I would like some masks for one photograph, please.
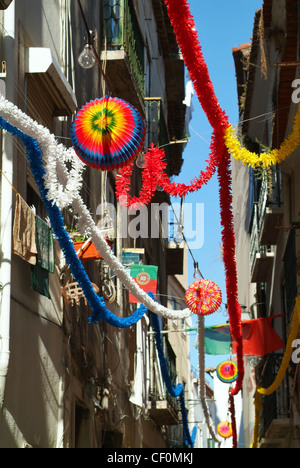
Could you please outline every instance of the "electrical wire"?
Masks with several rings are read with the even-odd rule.
[[[81,14],[85,27],[88,37],[89,44],[91,45],[98,65],[101,72],[102,77],[104,80],[106,84],[108,91],[109,94],[112,95],[112,91],[107,79],[107,78],[104,72],[101,61],[95,48],[94,42],[91,37],[90,29],[81,3],[81,0],[78,0],[78,3]]]

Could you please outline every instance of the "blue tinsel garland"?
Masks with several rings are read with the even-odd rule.
[[[102,319],[114,327],[123,328],[127,328],[137,323],[147,311],[148,309],[142,304],[133,315],[122,319],[114,315],[106,306],[103,298],[96,294],[83,266],[76,253],[75,249],[67,232],[64,227],[64,221],[58,206],[47,199],[47,191],[45,187],[43,176],[45,172],[43,164],[41,151],[38,142],[33,138],[25,134],[5,120],[0,115],[0,127],[13,135],[18,137],[24,143],[31,170],[40,193],[41,198],[48,213],[52,228],[59,242],[61,248],[74,276],[82,289],[93,310],[92,316],[90,318],[90,323],[95,323]],[[197,428],[195,427],[191,436],[189,432],[187,414],[184,397],[184,390],[181,384],[174,388],[169,375],[167,362],[163,352],[161,337],[159,326],[158,317],[151,312],[151,318],[153,327],[155,331],[155,337],[163,378],[167,387],[169,394],[174,397],[179,397],[182,415],[184,432],[187,445],[194,446]]]
[[[178,384],[176,388],[173,386],[168,369],[168,364],[163,350],[163,346],[160,329],[158,317],[154,313],[150,312],[151,321],[154,332],[155,341],[160,363],[161,370],[163,379],[165,383],[168,392],[171,396],[175,398],[179,397],[182,416],[182,420],[183,424],[184,434],[186,438],[186,444],[193,448],[196,439],[197,427],[194,427],[193,432],[191,437],[188,425],[188,421],[187,412],[185,404],[184,391],[182,384]]]
[[[102,319],[106,322],[115,327],[122,328],[127,328],[137,323],[143,316],[147,312],[147,308],[143,304],[138,308],[132,316],[123,318],[116,317],[106,306],[103,297],[99,297],[95,292],[92,284],[81,262],[76,253],[75,249],[67,232],[64,227],[64,221],[60,210],[56,204],[50,202],[47,198],[47,188],[46,190],[43,176],[45,172],[43,164],[41,151],[38,142],[33,138],[25,134],[5,120],[0,115],[0,127],[21,139],[25,146],[27,155],[34,178],[39,190],[41,198],[48,213],[52,228],[58,240],[67,262],[73,274],[84,293],[92,309],[92,314],[89,319],[90,323],[95,323]]]

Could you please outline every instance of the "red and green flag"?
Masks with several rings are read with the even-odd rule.
[[[282,315],[243,321],[242,323],[243,345],[243,351],[244,355],[264,356],[268,354],[284,348],[285,344],[272,326],[272,322],[274,319],[282,317]],[[237,342],[231,337],[229,324],[205,328],[205,350],[206,354],[215,355],[226,355],[231,353],[236,354]]]
[[[131,265],[130,270],[131,276],[140,287],[142,289],[147,293],[152,292],[156,298],[157,288],[157,281],[158,267],[149,265]],[[132,293],[129,292],[129,303],[138,303],[141,302],[137,300]]]

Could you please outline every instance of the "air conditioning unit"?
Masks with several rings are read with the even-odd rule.
[[[12,0],[0,0],[0,10],[4,10],[8,8],[8,7],[12,2]]]

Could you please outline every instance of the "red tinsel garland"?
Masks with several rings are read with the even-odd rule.
[[[232,395],[238,394],[242,387],[244,375],[243,344],[241,317],[241,308],[238,301],[237,274],[237,270],[235,258],[235,246],[236,248],[233,220],[232,205],[231,183],[232,179],[230,165],[230,156],[226,148],[224,149],[223,158],[221,158],[218,168],[219,191],[220,197],[221,218],[222,232],[223,256],[225,268],[227,299],[227,303],[232,337],[237,341],[237,361],[239,374],[236,383],[235,388],[230,390]]]
[[[177,42],[180,48],[191,79],[194,85],[195,90],[204,111],[211,125],[214,130],[221,130],[223,133],[228,124],[228,120],[224,112],[221,108],[215,94],[206,63],[203,57],[201,46],[199,42],[194,19],[191,13],[188,5],[185,0],[164,0],[168,10],[168,14],[176,36]]]
[[[201,105],[214,131],[212,138],[210,157],[207,169],[196,179],[190,185],[171,183],[163,168],[163,152],[152,147],[146,158],[146,165],[143,176],[143,186],[139,197],[128,197],[132,167],[122,169],[117,180],[117,197],[123,200],[123,204],[137,208],[141,204],[148,204],[155,192],[157,185],[162,186],[164,190],[172,196],[182,196],[200,189],[203,184],[208,182],[218,166],[218,173],[223,246],[228,310],[230,319],[231,333],[237,343],[237,359],[239,376],[236,382],[235,388],[230,390],[230,395],[236,395],[241,390],[244,376],[243,348],[241,318],[241,309],[238,302],[237,279],[237,271],[235,259],[235,238],[233,226],[230,157],[224,142],[224,132],[228,125],[228,120],[224,112],[221,108],[216,97],[202,53],[193,18],[188,7],[186,0],[165,0],[171,22],[186,65]]]
[[[230,394],[229,397],[229,409],[231,416],[231,421],[233,436],[232,434],[233,440],[233,449],[237,449],[238,445],[237,436],[237,432],[236,419],[235,410],[234,399],[232,394]]]
[[[165,192],[167,192],[170,196],[174,196],[184,197],[188,194],[200,190],[203,185],[207,184],[212,177],[215,173],[219,160],[220,154],[221,156],[224,145],[223,137],[221,137],[214,132],[212,136],[210,148],[210,154],[207,166],[205,171],[201,171],[198,177],[191,181],[190,186],[183,183],[170,182],[169,178],[164,174],[160,173],[158,180],[158,185],[162,186]]]
[[[188,194],[200,190],[203,185],[207,184],[214,174],[215,174],[219,158],[223,151],[224,147],[224,142],[222,136],[217,137],[214,132],[211,142],[210,155],[207,167],[205,171],[201,171],[199,176],[190,182],[190,186],[182,183],[171,182],[165,171],[166,166],[165,157],[165,152],[162,150],[153,146],[144,156],[145,162],[145,166],[143,170],[142,181],[142,187],[138,197],[132,197],[129,195],[130,189],[130,183],[133,170],[133,162],[121,169],[117,177],[116,184],[116,195],[122,206],[126,206],[130,208],[138,209],[142,205],[148,205],[155,194],[157,186],[161,186],[165,192],[174,197],[184,197]]]
[[[125,206],[129,208],[138,209],[143,205],[148,205],[155,194],[156,190],[157,190],[158,180],[164,172],[167,165],[164,159],[165,155],[164,151],[157,148],[152,145],[148,152],[144,156],[145,165],[142,176],[142,188],[138,197],[133,197],[129,195],[130,189],[131,177],[132,175],[134,162],[133,162],[121,169],[116,179],[116,196],[122,206]]]

